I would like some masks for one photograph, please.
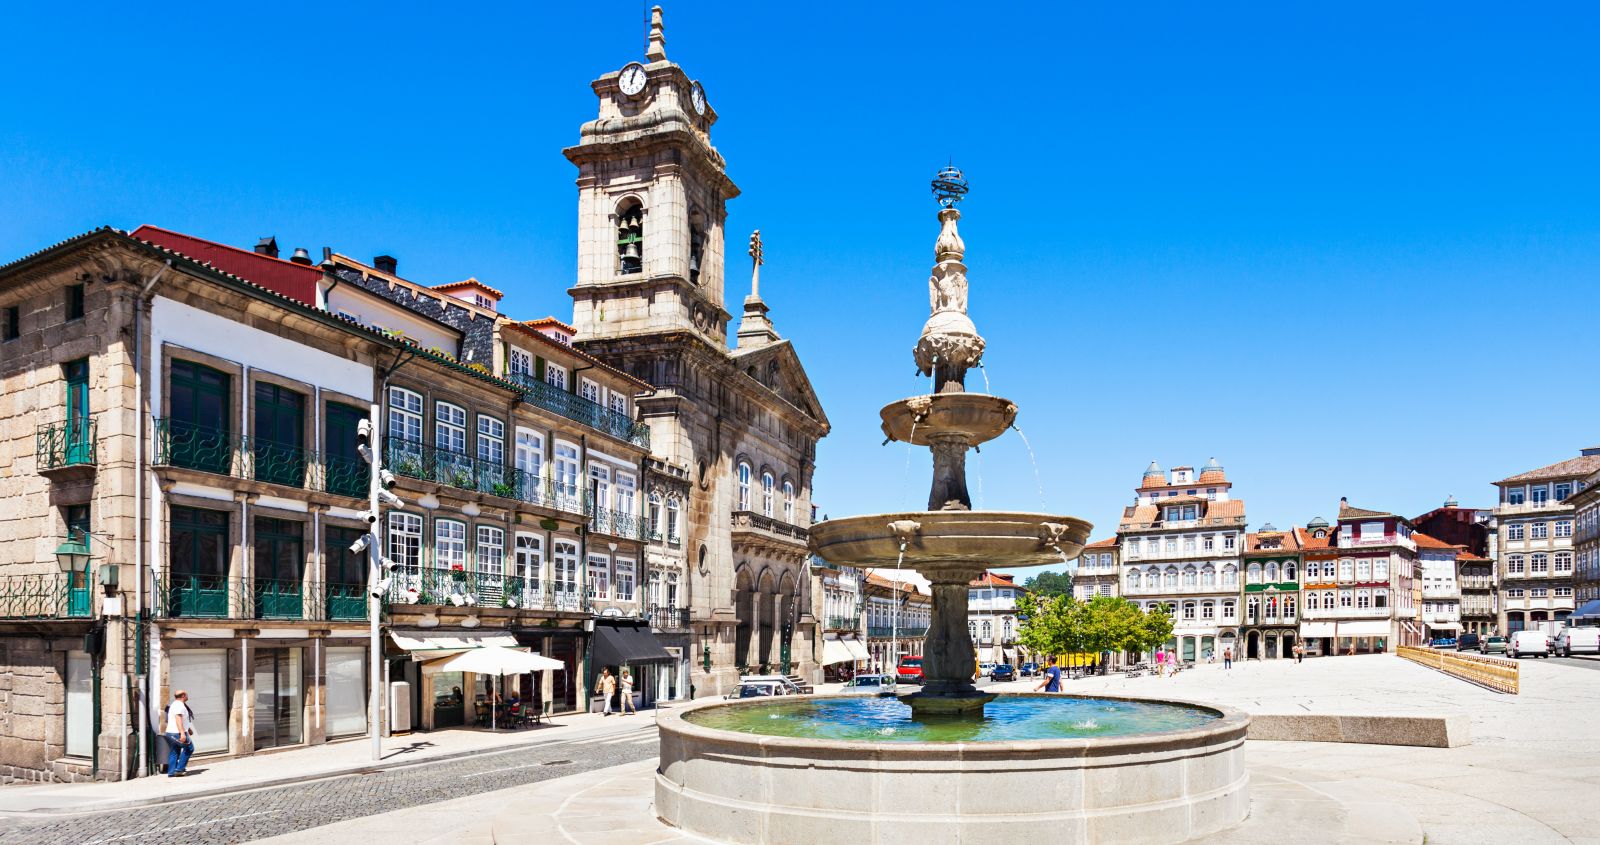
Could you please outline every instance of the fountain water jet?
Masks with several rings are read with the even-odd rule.
[[[926,512],[859,516],[823,522],[811,528],[812,550],[826,561],[857,566],[883,566],[896,557],[931,581],[933,616],[923,645],[923,689],[900,697],[918,716],[979,715],[994,695],[978,691],[972,683],[974,649],[968,626],[967,597],[969,583],[986,569],[1058,563],[1079,554],[1092,525],[1070,516],[973,511],[966,475],[966,453],[1016,427],[1017,406],[1005,398],[965,390],[967,371],[981,366],[986,343],[967,314],[968,286],[957,204],[965,190],[959,171],[949,168],[935,181],[940,229],[935,245],[935,263],[929,280],[930,314],[912,353],[920,373],[932,379],[936,392],[892,402],[880,411],[883,433],[891,440],[928,448],[933,456],[933,474]]]

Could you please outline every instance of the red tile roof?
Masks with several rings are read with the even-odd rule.
[[[432,290],[443,292],[447,292],[463,288],[474,288],[486,292],[498,300],[504,298],[504,294],[500,291],[485,284],[474,278],[470,278],[460,281],[432,286]]]
[[[1278,554],[1295,552],[1300,549],[1300,541],[1298,535],[1299,528],[1292,532],[1257,532],[1247,533],[1245,548],[1246,553],[1256,552],[1266,554]],[[1280,538],[1280,545],[1275,548],[1268,548],[1262,547],[1261,542],[1262,537],[1275,537]]]
[[[1013,576],[986,571],[982,576],[969,582],[969,586],[986,586],[1009,587],[1016,587]]]
[[[1462,546],[1447,543],[1422,532],[1413,532],[1412,537],[1413,540],[1419,548],[1443,549],[1450,549],[1459,550],[1463,548]]]
[[[1316,538],[1311,530],[1297,526],[1293,530],[1298,545],[1303,549],[1325,549],[1330,548],[1333,537],[1332,529],[1327,529],[1327,536],[1320,538]]]
[[[560,320],[552,316],[547,316],[539,319],[522,321],[523,325],[534,328],[553,327],[562,329],[569,334],[576,334],[575,327]]]
[[[1533,470],[1511,476],[1494,483],[1500,485],[1542,480],[1584,476],[1600,470],[1600,455],[1586,455],[1562,461]]]
[[[1090,543],[1085,546],[1086,549],[1093,548],[1115,548],[1118,543],[1117,538],[1114,536]]]
[[[314,266],[303,265],[185,234],[146,224],[130,233],[132,237],[169,249],[309,306],[317,307],[317,284],[322,278],[322,271]]]

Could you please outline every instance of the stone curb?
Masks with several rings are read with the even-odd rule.
[[[1250,740],[1352,743],[1437,748],[1453,748],[1471,744],[1469,717],[1462,714],[1440,716],[1400,715],[1375,716],[1367,715],[1254,714],[1246,736]]]

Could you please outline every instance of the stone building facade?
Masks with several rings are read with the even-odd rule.
[[[1243,559],[1244,575],[1240,600],[1242,612],[1240,647],[1235,654],[1236,659],[1274,659],[1291,657],[1298,640],[1300,597],[1300,577],[1303,567],[1297,533],[1279,531],[1269,523],[1256,532],[1247,534]]]
[[[658,10],[646,56],[594,81],[600,113],[581,128],[579,143],[564,152],[578,169],[578,269],[572,294],[575,346],[655,387],[638,405],[652,431],[654,455],[688,469],[690,479],[685,544],[696,660],[690,681],[696,695],[724,694],[743,670],[783,671],[818,679],[815,627],[809,588],[807,530],[817,442],[830,427],[792,344],[776,334],[759,293],[760,241],[752,242],[753,275],[735,348],[729,349],[725,296],[725,204],[739,194],[709,136],[717,117],[702,86],[666,57]]]
[[[1081,600],[1087,600],[1096,596],[1121,596],[1122,577],[1119,563],[1120,551],[1115,536],[1086,544],[1072,570],[1073,594]]]
[[[1569,498],[1585,489],[1586,480],[1600,469],[1600,450],[1585,450],[1577,457],[1508,477],[1495,483],[1500,495],[1494,513],[1498,534],[1496,567],[1500,588],[1499,630],[1506,634],[1525,629],[1543,629],[1554,633],[1575,608],[1575,556],[1576,510]]]
[[[1135,503],[1125,508],[1118,529],[1124,596],[1146,609],[1165,607],[1174,619],[1174,637],[1169,644],[1182,660],[1193,661],[1232,647],[1239,655],[1240,593],[1242,559],[1246,530],[1244,501],[1231,497],[1231,483],[1214,458],[1197,474],[1191,466],[1176,466],[1169,474],[1154,462],[1147,468],[1136,491]]]
[[[1575,562],[1574,581],[1574,598],[1578,608],[1600,599],[1600,470],[1583,480],[1583,488],[1569,499],[1574,508],[1575,529],[1573,541]],[[1600,456],[1600,447],[1584,450]],[[1594,614],[1598,609],[1590,608],[1587,612]]]

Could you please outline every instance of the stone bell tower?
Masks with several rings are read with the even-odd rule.
[[[740,192],[728,177],[724,159],[711,144],[710,129],[717,118],[701,85],[666,57],[661,7],[652,9],[648,45],[643,61],[632,61],[592,82],[599,101],[598,118],[582,125],[579,143],[563,152],[579,169],[578,264],[574,297],[574,324],[580,339],[597,340],[687,330],[718,346],[725,345],[729,314],[724,306],[724,226],[727,202]]]

